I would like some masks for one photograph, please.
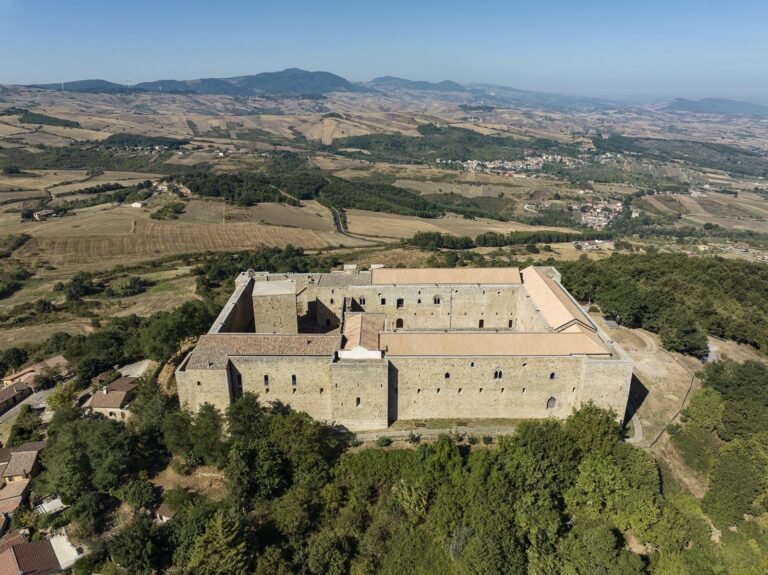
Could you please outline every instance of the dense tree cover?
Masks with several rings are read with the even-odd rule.
[[[329,183],[320,190],[317,200],[330,207],[343,208],[350,208],[431,218],[445,215],[445,208],[412,192],[387,184],[378,184],[346,180],[333,176],[328,178]]]
[[[72,128],[80,128],[81,126],[79,122],[63,119],[29,111],[25,109],[19,117],[19,123],[38,124]]]
[[[701,167],[721,170],[754,176],[768,176],[765,155],[732,145],[684,140],[672,140],[612,135],[606,138],[600,137],[592,139],[596,150],[603,152],[624,153],[640,155],[644,158],[655,159],[661,161],[682,161]]]
[[[485,135],[463,128],[425,124],[418,127],[420,137],[405,136],[401,134],[370,134],[336,139],[327,148],[335,153],[356,156],[368,160],[411,163],[415,162],[430,163],[438,159],[460,161],[475,159],[483,161],[498,160],[515,160],[524,158],[527,152],[536,152],[573,155],[580,153],[578,147],[546,139],[522,140],[506,137]]]
[[[291,199],[284,195],[270,182],[270,178],[260,173],[236,174],[216,174],[205,172],[201,172],[184,176],[178,181],[187,186],[194,194],[211,197],[222,197],[228,202],[244,206],[253,205],[262,202],[285,202]]]
[[[707,364],[703,374],[704,388],[695,393],[684,413],[685,425],[672,428],[672,440],[689,466],[709,478],[709,489],[702,502],[702,508],[720,529],[743,524],[745,515],[765,513],[765,498],[768,493],[768,400],[768,367],[764,363],[749,361],[741,364],[728,361]]]
[[[241,272],[250,269],[273,272],[291,272],[296,273],[319,272],[326,272],[340,263],[336,256],[306,255],[302,249],[289,245],[283,249],[277,248],[266,248],[249,251],[229,253],[216,253],[207,255],[194,271],[198,276],[197,286],[200,293],[209,295],[212,289],[224,286],[228,289],[233,285],[234,278]]]
[[[184,213],[186,206],[185,202],[171,202],[164,205],[160,208],[154,211],[150,216],[153,219],[165,220],[172,219],[178,219],[179,215]]]
[[[594,239],[610,239],[613,235],[609,232],[593,231],[586,231],[582,233],[551,231],[522,231],[503,234],[495,232],[486,232],[473,239],[467,236],[457,236],[436,232],[418,232],[411,238],[402,240],[403,244],[412,245],[428,250],[443,249],[470,249],[476,247],[498,247],[514,245],[524,245],[540,243],[557,243],[577,241],[584,241]]]
[[[12,425],[6,447],[14,447],[20,445],[28,441],[39,441],[42,437],[39,428],[42,422],[41,418],[27,403],[21,406],[19,413]]]
[[[227,480],[227,497],[218,503],[178,488],[163,495],[177,516],[159,528],[140,512],[74,568],[76,574],[119,567],[135,574],[156,570],[187,574],[357,574],[374,573],[509,574],[646,573],[660,561],[672,557],[681,565],[694,565],[707,548],[707,533],[694,516],[682,514],[662,498],[657,467],[650,456],[620,441],[614,415],[588,404],[565,421],[524,422],[513,435],[499,439],[498,449],[470,449],[457,438],[446,435],[414,449],[382,449],[346,450],[347,440],[326,426],[279,406],[264,408],[253,395],[245,394],[223,414],[211,407],[194,417],[165,404],[161,411],[139,408],[127,429],[108,421],[69,416],[53,423],[52,453],[45,456],[41,485],[76,491],[89,489],[88,509],[78,511],[86,525],[89,511],[102,523],[112,513],[114,496],[135,498],[134,508],[157,502],[134,474],[124,472],[121,464],[137,456],[144,428],[159,423],[165,432],[152,441],[192,466],[202,453],[214,452]],[[625,550],[624,534],[629,532],[651,552],[650,559]],[[116,445],[111,456],[102,449],[107,440]],[[226,420],[230,434],[221,433]],[[105,442],[94,436],[106,433]],[[156,386],[146,394],[160,393]],[[113,487],[120,480],[126,487]]]
[[[596,302],[607,316],[628,327],[642,327],[661,334],[663,343],[667,348],[695,355],[706,355],[706,334],[741,342],[765,351],[768,341],[768,269],[762,264],[713,257],[695,258],[675,254],[625,255],[616,254],[599,262],[583,258],[576,262],[559,262],[558,267],[563,275],[563,283],[578,300]]]
[[[101,145],[107,148],[152,148],[156,147],[165,149],[177,150],[190,142],[188,140],[171,138],[160,136],[154,136],[126,133],[117,133],[111,135],[106,139],[101,142]]]

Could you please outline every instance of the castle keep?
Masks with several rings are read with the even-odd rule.
[[[178,368],[176,376],[181,404],[195,411],[206,402],[223,410],[245,392],[257,393],[262,402],[280,402],[313,417],[354,430],[382,430],[396,420],[420,420],[438,418],[521,418],[566,417],[573,409],[590,400],[624,417],[633,365],[621,348],[606,338],[561,284],[558,271],[550,267],[529,267],[522,270],[515,268],[398,269],[379,268],[361,272],[354,269],[330,273],[288,273],[244,272],[237,278],[235,291],[212,326]]]

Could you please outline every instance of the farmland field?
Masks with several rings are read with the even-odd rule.
[[[425,231],[474,236],[491,231],[501,233],[539,229],[548,229],[574,232],[564,228],[546,227],[536,227],[521,223],[511,222],[504,222],[479,218],[472,220],[453,215],[430,219],[350,209],[346,210],[348,231],[355,234],[375,237],[390,238],[405,238],[413,236],[416,232]]]
[[[119,263],[133,263],[169,255],[208,251],[234,251],[264,246],[282,247],[289,244],[309,249],[321,249],[341,244],[352,245],[365,243],[338,234],[330,229],[318,230],[246,222],[228,223],[191,223],[178,220],[162,221],[150,219],[148,210],[125,207],[116,207],[102,205],[78,211],[77,215],[41,222],[18,222],[18,214],[0,214],[0,225],[7,234],[28,233],[33,238],[14,253],[21,262],[33,264],[49,263],[59,269],[65,268],[94,270]],[[306,217],[324,220],[308,211]],[[276,206],[276,212],[289,206]],[[40,276],[50,272],[41,271]]]

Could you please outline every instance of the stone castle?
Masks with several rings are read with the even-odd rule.
[[[504,268],[407,269],[378,267],[362,272],[349,265],[343,273],[272,273],[248,271],[236,278],[236,289],[208,333],[201,336],[195,349],[183,360],[176,373],[180,402],[194,411],[207,402],[222,410],[245,392],[257,393],[262,402],[279,402],[319,419],[354,430],[384,430],[396,420],[565,417],[586,401],[614,410],[620,420],[625,416],[633,365],[621,348],[606,338],[560,282],[560,274],[552,267]]]

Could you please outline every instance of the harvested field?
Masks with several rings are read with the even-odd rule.
[[[49,190],[54,196],[71,194],[79,190],[103,184],[112,183],[128,186],[134,185],[147,180],[151,180],[161,177],[157,174],[129,172],[109,171],[105,171],[104,173],[90,177],[86,177],[76,182],[60,184],[49,188]]]
[[[328,209],[314,201],[303,202],[301,207],[278,203],[264,203],[248,207],[232,206],[216,200],[199,200],[195,199],[186,203],[185,213],[180,216],[178,221],[193,223],[220,223],[224,222],[228,224],[245,223],[291,227],[330,232],[334,230],[332,217]]]
[[[108,265],[133,263],[168,255],[208,251],[233,251],[265,246],[282,247],[289,244],[309,249],[319,249],[339,245],[359,245],[363,243],[333,232],[251,223],[191,223],[178,220],[161,221],[149,219],[149,211],[126,207],[115,208],[101,205],[81,210],[76,215],[43,222],[18,222],[17,214],[0,214],[0,226],[8,234],[27,233],[34,237],[16,252],[16,257],[27,263],[35,264],[50,263],[57,268],[96,269]]]
[[[24,200],[41,199],[49,197],[45,192],[38,190],[4,191],[0,189],[0,204],[7,204]]]
[[[12,188],[16,189],[19,188],[33,190],[44,190],[48,188],[68,182],[74,182],[83,180],[88,177],[86,170],[29,170],[27,174],[12,176],[0,175],[0,190]]]
[[[65,322],[39,325],[28,326],[5,330],[0,330],[0,349],[5,349],[26,344],[42,342],[55,332],[64,332],[73,335],[80,335],[90,333],[93,329],[88,320],[82,319],[78,319]]]
[[[468,235],[473,237],[481,233],[492,231],[502,233],[517,231],[544,229],[566,231],[574,231],[569,229],[551,227],[543,228],[515,222],[502,222],[494,220],[482,219],[471,220],[452,215],[441,218],[430,219],[350,209],[346,210],[348,230],[352,234],[395,239],[412,237],[416,232],[425,231],[448,233],[456,235]]]

